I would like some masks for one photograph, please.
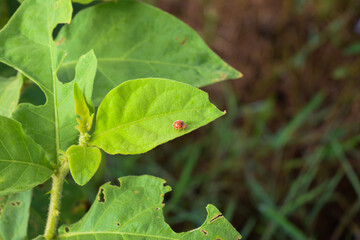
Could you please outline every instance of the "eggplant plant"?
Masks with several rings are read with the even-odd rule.
[[[16,77],[0,77],[0,239],[28,239],[28,222],[33,188],[51,179],[50,199],[44,232],[38,232],[36,239],[184,239],[211,239],[236,240],[242,238],[214,205],[207,205],[208,216],[200,227],[191,231],[180,233],[175,233],[165,221],[163,215],[164,195],[172,189],[165,184],[165,180],[150,175],[120,177],[117,183],[107,183],[101,186],[91,207],[80,221],[58,227],[63,185],[69,172],[77,184],[83,186],[92,178],[98,169],[104,154],[141,154],[149,151],[159,145],[193,131],[224,115],[225,111],[221,111],[209,102],[208,94],[197,88],[227,79],[242,77],[240,73],[221,60],[192,29],[174,17],[150,5],[132,0],[109,1],[95,4],[81,11],[72,19],[72,2],[68,0],[24,0],[0,32],[0,61],[17,71]],[[30,80],[39,87],[46,97],[45,104],[39,105],[23,102],[19,104],[24,79]],[[81,3],[93,2],[88,0],[76,0]]]

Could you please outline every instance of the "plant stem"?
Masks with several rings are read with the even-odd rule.
[[[48,214],[44,236],[47,239],[51,239],[55,238],[57,229],[57,226],[59,218],[60,213],[61,201],[63,186],[64,181],[67,174],[69,170],[69,165],[67,160],[65,160],[60,167],[52,176],[52,185],[50,203],[49,207]]]

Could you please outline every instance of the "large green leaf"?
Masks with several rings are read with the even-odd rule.
[[[31,195],[32,191],[30,190],[28,191],[22,192],[0,197],[0,239],[22,240],[26,238],[29,215],[29,210],[31,199]],[[19,100],[20,92],[23,83],[22,79],[22,75],[19,73],[16,77],[8,78],[4,78],[0,77],[0,115],[4,116],[9,117],[17,105]]]
[[[101,160],[101,153],[99,149],[95,147],[89,147],[73,145],[66,152],[69,161],[70,169],[72,175],[76,183],[80,185],[85,185],[93,176],[96,172],[100,164]]]
[[[0,77],[0,115],[6,116],[9,117],[17,105],[19,100],[20,92],[22,85],[22,75],[18,73],[17,77],[7,78]]]
[[[14,118],[21,122],[26,133],[30,135],[36,142],[43,146],[51,161],[55,162],[60,150],[65,150],[76,141],[78,134],[75,128],[76,124],[76,115],[74,109],[73,88],[73,83],[77,82],[81,89],[87,99],[91,99],[93,80],[96,70],[96,59],[93,52],[87,54],[79,60],[76,69],[76,76],[73,82],[66,84],[61,83],[57,77],[57,72],[66,54],[66,52],[57,48],[57,43],[53,42],[52,35],[53,30],[58,23],[69,23],[71,19],[72,8],[70,0],[64,0],[60,1],[52,0],[28,0],[23,3],[0,33],[0,61],[1,61],[15,68],[37,84],[45,93],[47,101],[44,106],[36,106],[29,104],[21,104],[13,114]]]
[[[30,190],[28,191],[22,192],[7,196],[0,197],[0,239],[9,240],[22,240],[26,239],[27,234],[27,230],[29,215],[29,211],[32,191]]]
[[[98,146],[108,153],[113,154],[136,154],[148,151],[161,144],[190,132],[210,122],[224,114],[208,101],[208,94],[190,85],[166,79],[136,79],[138,80],[127,81],[109,92],[100,105],[97,114],[95,131],[88,144]],[[182,120],[187,126],[185,129],[179,130],[173,128],[173,123],[177,120]]]
[[[197,240],[219,239],[228,240],[237,240],[242,239],[240,235],[213,205],[208,205],[207,208],[208,215],[203,225],[196,229],[188,232],[180,233],[176,233],[165,223],[162,209],[164,205],[163,200],[164,194],[172,189],[168,186],[164,186],[165,180],[150,176],[131,176],[120,178],[120,186],[111,185],[108,183],[102,186],[99,191],[98,196],[87,214],[78,222],[74,224],[62,226],[59,230],[58,239],[95,240],[100,240],[125,239],[130,240],[151,239],[188,240],[192,239]]]
[[[107,92],[121,83],[129,79],[155,77],[168,78],[187,83],[197,87],[208,85],[225,79],[240,78],[241,74],[222,61],[215,53],[211,51],[197,33],[181,21],[161,10],[141,2],[125,0],[95,5],[86,9],[77,14],[71,25],[65,26],[60,32],[57,38],[61,48],[69,52],[59,72],[60,77],[71,80],[74,74],[73,70],[78,57],[93,48],[98,59],[98,66],[95,83],[94,94],[94,101],[97,106]]]
[[[6,117],[0,115],[0,195],[4,195],[26,190],[46,181],[51,176],[53,169],[45,155],[44,150],[29,137],[25,135],[20,123]]]

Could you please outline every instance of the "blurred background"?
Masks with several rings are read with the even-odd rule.
[[[107,156],[94,179],[83,188],[77,187],[70,178],[65,188],[62,222],[72,222],[78,220],[86,211],[95,197],[98,187],[105,182],[127,175],[151,174],[165,179],[174,190],[166,196],[165,212],[167,221],[175,231],[186,231],[197,227],[203,223],[206,215],[205,204],[211,203],[217,206],[245,239],[332,239],[360,239],[360,44],[360,0],[147,0],[152,4],[178,17],[197,31],[214,51],[230,64],[245,75],[242,79],[226,81],[205,88],[214,104],[228,112],[225,116],[191,134],[158,147],[145,155],[112,157]],[[45,193],[49,187],[45,184],[35,190],[31,215],[33,222],[29,227],[30,231],[38,231],[41,227],[34,223],[42,220],[47,208],[48,197]],[[0,17],[0,23],[7,22],[3,7]],[[16,1],[6,7],[10,12],[16,9]],[[32,98],[24,91],[23,99]],[[75,9],[79,10],[81,6],[75,4]]]

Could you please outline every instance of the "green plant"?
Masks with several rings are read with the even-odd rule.
[[[236,78],[242,76],[212,52],[195,32],[175,18],[155,8],[140,2],[125,0],[95,5],[80,12],[71,24],[72,5],[70,0],[25,0],[0,32],[0,61],[19,71],[17,77],[1,78],[0,87],[0,235],[1,239],[26,239],[32,188],[52,178],[51,196],[45,231],[38,239],[241,239],[240,235],[212,204],[207,207],[208,216],[201,228],[183,233],[176,233],[165,223],[162,211],[164,194],[171,190],[164,180],[150,176],[133,176],[119,178],[116,184],[107,183],[101,187],[91,208],[79,222],[58,228],[63,184],[69,171],[77,184],[84,185],[94,176],[101,162],[101,149],[108,154],[138,154],[146,152],[161,144],[190,132],[225,114],[209,102],[207,94],[196,88],[229,78]],[[24,78],[36,83],[45,94],[46,103],[38,106],[30,103],[18,103]],[[180,118],[188,126],[181,130],[174,129],[172,123]],[[62,23],[66,23],[53,41],[54,27]],[[84,3],[92,1],[78,1]]]

